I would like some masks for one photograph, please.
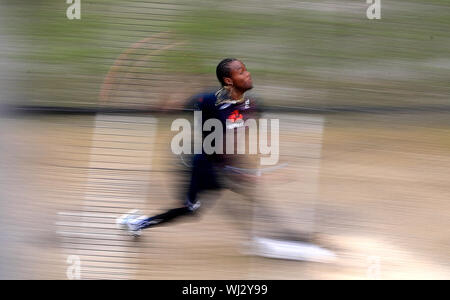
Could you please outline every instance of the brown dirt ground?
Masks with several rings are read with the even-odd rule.
[[[307,230],[321,244],[335,251],[338,257],[337,262],[326,264],[268,259],[241,254],[246,235],[232,224],[232,220],[224,211],[229,203],[239,205],[240,198],[227,190],[199,219],[149,230],[137,241],[117,233],[112,240],[69,239],[61,233],[61,212],[82,211],[90,174],[87,169],[91,152],[94,121],[93,116],[52,116],[3,118],[4,161],[8,175],[4,190],[6,196],[2,211],[9,223],[8,231],[12,238],[6,248],[12,250],[1,254],[9,258],[9,277],[66,279],[68,252],[81,245],[100,256],[82,256],[89,261],[83,263],[89,275],[82,274],[82,278],[195,279],[364,279],[369,278],[392,279],[450,279],[449,255],[450,251],[450,188],[448,174],[450,167],[450,125],[445,114],[429,114],[345,114],[324,116],[321,153],[318,158],[316,179],[308,177],[309,161],[295,156],[297,147],[306,141],[295,136],[303,129],[292,126],[282,133],[282,160],[296,159],[306,168],[282,171],[281,176],[296,177],[294,183],[281,183],[277,199],[271,201],[285,218],[287,227]],[[157,134],[151,149],[151,171],[106,171],[100,175],[116,179],[115,184],[103,187],[112,199],[122,199],[104,210],[116,215],[133,206],[133,191],[146,199],[141,206],[147,214],[157,212],[176,203],[177,186],[184,180],[176,159],[170,152],[170,124],[173,117],[158,119]],[[292,215],[292,208],[302,209],[302,205],[314,209],[314,216],[304,221]],[[138,157],[130,153],[125,162],[137,166],[145,166],[147,156]],[[127,136],[145,130],[136,127],[134,131],[127,131],[120,140],[129,146],[137,140]],[[306,197],[301,197],[302,178]],[[113,192],[122,185],[128,190]],[[138,145],[145,154],[147,145]],[[99,261],[97,257],[111,256]],[[316,190],[307,189],[316,184]],[[279,115],[281,121],[287,116]]]

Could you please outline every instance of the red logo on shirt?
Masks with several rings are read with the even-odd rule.
[[[239,113],[239,110],[235,110],[235,112],[234,110],[230,116],[229,114],[229,117],[227,119],[234,123],[235,122],[243,119],[243,115]]]

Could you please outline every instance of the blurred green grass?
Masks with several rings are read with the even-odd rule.
[[[129,58],[136,61],[147,59],[140,64],[139,71],[171,76],[200,75],[213,77],[216,64],[223,57],[238,57],[246,62],[261,86],[280,86],[287,89],[278,96],[278,104],[297,106],[381,105],[392,106],[425,105],[448,105],[450,58],[450,35],[448,31],[450,23],[450,2],[441,0],[425,1],[382,1],[382,20],[370,20],[366,18],[367,3],[357,0],[338,2],[300,2],[286,0],[253,2],[235,0],[230,2],[196,0],[157,2],[146,1],[82,0],[82,19],[69,21],[64,14],[68,6],[64,1],[41,0],[30,2],[5,0],[2,6],[21,21],[8,24],[11,34],[24,41],[27,46],[11,56],[26,63],[30,87],[24,86],[29,103],[77,106],[97,106],[99,90],[104,78],[117,57],[134,43],[160,32],[171,32],[169,44],[183,42],[182,46],[160,51],[154,56],[147,56],[143,50]],[[304,89],[318,92],[306,97],[301,93]],[[287,95],[289,89],[295,95]]]

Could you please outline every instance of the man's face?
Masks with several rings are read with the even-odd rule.
[[[234,61],[229,64],[229,66],[231,71],[230,74],[230,78],[225,78],[225,82],[230,85],[230,83],[231,83],[233,87],[243,92],[244,92],[253,88],[253,85],[251,76],[250,72],[246,69],[245,65],[240,61]]]

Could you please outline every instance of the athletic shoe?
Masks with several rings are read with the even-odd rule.
[[[148,216],[143,216],[143,215],[128,220],[127,225],[128,232],[133,236],[137,237],[141,235],[141,231],[144,226],[149,222],[147,222]]]
[[[116,224],[119,229],[126,229],[128,222],[133,219],[139,217],[140,213],[140,211],[138,210],[132,210],[127,213],[121,216],[116,219]]]
[[[136,237],[141,235],[142,224],[148,217],[140,214],[139,210],[133,210],[123,215],[116,220],[116,223],[119,228],[127,230],[131,235]]]
[[[245,254],[250,254],[269,258],[304,261],[328,263],[336,260],[336,255],[332,252],[326,249],[320,247],[314,244],[302,242],[285,240],[279,240],[267,238],[255,237],[251,241],[250,251]]]

